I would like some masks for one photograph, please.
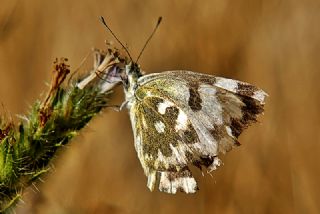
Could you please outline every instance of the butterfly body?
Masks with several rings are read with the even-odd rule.
[[[148,180],[147,186],[152,190],[159,185],[159,190],[169,193],[175,193],[179,190],[186,193],[193,193],[197,191],[197,183],[188,166],[193,165],[201,169],[205,168],[209,171],[215,170],[221,163],[218,154],[226,152],[239,145],[237,138],[248,125],[256,121],[257,116],[262,113],[266,93],[256,87],[244,82],[187,71],[172,71],[143,75],[138,65],[130,62],[126,67],[123,82],[126,100],[125,105],[129,110],[134,136],[135,146],[138,156]]]

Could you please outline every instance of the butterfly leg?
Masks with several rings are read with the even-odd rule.
[[[120,105],[119,109],[120,111],[124,108],[126,108],[129,102],[130,101],[125,100],[127,101],[125,101]]]
[[[115,111],[119,112],[122,111],[126,106],[127,108],[128,101],[124,101],[121,105],[108,105],[105,107],[111,108]]]
[[[104,107],[109,108],[110,108],[115,111],[119,112],[121,109],[120,110],[120,105],[108,105]]]

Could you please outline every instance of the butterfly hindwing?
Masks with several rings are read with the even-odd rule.
[[[141,163],[148,178],[148,187],[152,190],[158,184],[160,190],[170,193],[174,193],[178,190],[188,193],[194,193],[197,189],[197,184],[188,167],[191,163],[201,169],[205,167],[209,171],[216,169],[221,164],[217,154],[226,152],[239,144],[237,139],[241,132],[251,123],[256,121],[256,117],[263,111],[264,99],[266,95],[263,91],[249,84],[234,80],[217,77],[186,71],[170,71],[162,73],[146,75],[138,79],[138,85],[135,91],[135,99],[131,101],[130,113],[135,139],[135,146]]]
[[[130,111],[131,119],[134,124],[135,147],[137,152],[145,173],[148,177],[148,187],[152,190],[157,182],[159,182],[159,189],[166,192],[173,193],[180,189],[186,192],[195,192],[197,188],[196,182],[188,168],[188,154],[193,153],[189,145],[198,141],[196,133],[184,112],[175,105],[166,99],[154,96],[147,96],[141,101],[134,104]],[[157,176],[160,179],[157,181]]]

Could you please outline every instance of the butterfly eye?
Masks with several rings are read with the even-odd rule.
[[[138,78],[142,76],[142,75],[139,65],[136,63],[132,63],[128,74],[132,75],[136,78]]]
[[[129,84],[128,79],[127,73],[126,75],[123,71],[120,75],[122,81],[125,87],[127,88]]]

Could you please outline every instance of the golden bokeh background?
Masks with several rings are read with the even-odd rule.
[[[45,83],[49,82],[52,63],[56,57],[67,57],[74,70],[92,47],[104,48],[106,39],[114,41],[99,22],[99,16],[103,15],[121,40],[129,45],[131,55],[137,56],[159,15],[163,16],[163,22],[140,60],[141,67],[148,72],[153,72],[174,69],[185,69],[247,81],[264,89],[270,96],[267,101],[265,115],[259,118],[261,123],[251,127],[240,137],[241,147],[223,156],[224,165],[211,176],[202,177],[200,172],[195,173],[199,182],[200,190],[196,195],[179,194],[175,195],[149,191],[146,186],[146,180],[134,149],[132,132],[127,111],[117,112],[107,109],[102,115],[95,118],[67,148],[62,151],[54,161],[55,169],[37,185],[38,190],[29,188],[24,195],[24,203],[19,203],[16,213],[68,214],[73,213],[279,213],[320,213],[320,184],[320,115],[319,111],[320,95],[320,27],[320,2],[316,0],[301,1],[297,0],[241,0],[237,1],[221,0],[166,0],[142,1],[138,0],[50,1],[34,0],[30,1],[10,0],[1,0],[0,19],[0,101],[13,116],[27,113],[29,108],[47,89]],[[113,98],[111,103],[120,103],[123,98],[120,91]]]

